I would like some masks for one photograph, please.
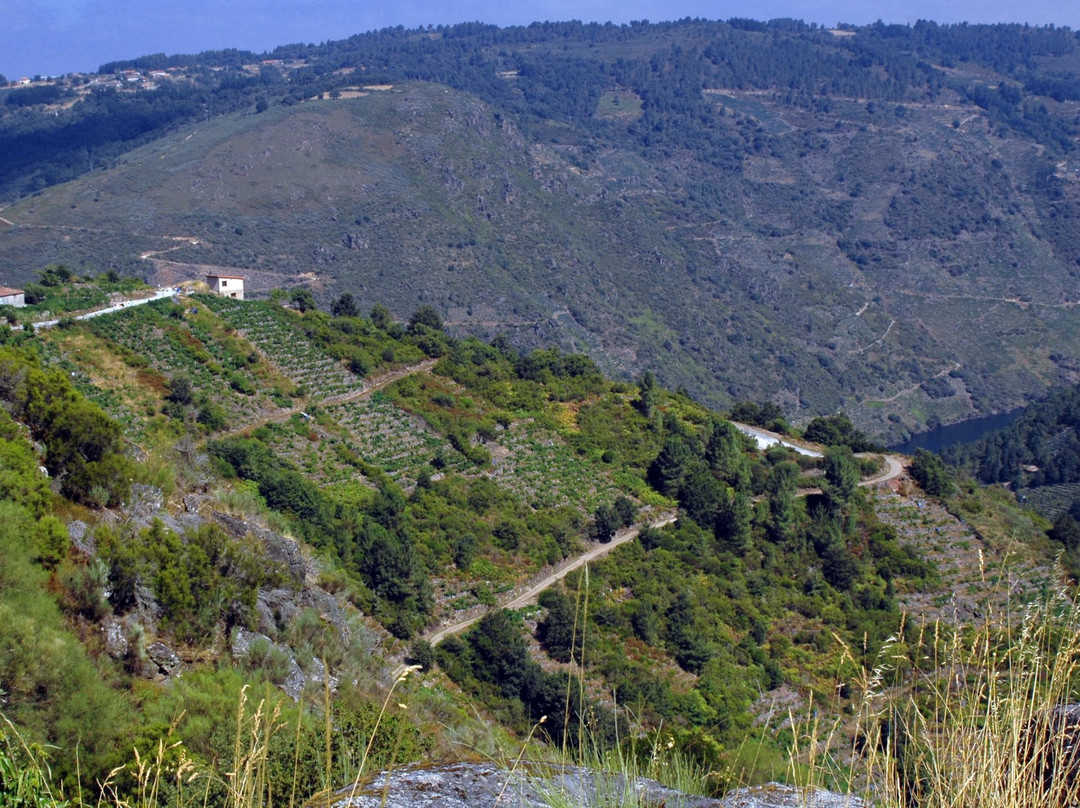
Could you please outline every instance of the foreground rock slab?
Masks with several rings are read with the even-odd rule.
[[[819,790],[803,790],[775,784],[762,787],[739,789],[720,799],[685,794],[644,778],[630,779],[618,774],[604,773],[581,767],[532,763],[524,764],[512,772],[488,762],[462,762],[435,766],[413,766],[377,774],[357,786],[343,789],[327,798],[312,801],[309,805],[331,808],[526,808],[613,808],[619,806],[630,808],[812,808],[862,808],[863,803],[856,798]]]

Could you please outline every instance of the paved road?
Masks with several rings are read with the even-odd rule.
[[[142,305],[177,294],[177,290],[174,286],[156,289],[151,297],[135,298],[124,300],[118,303],[68,318],[62,318],[32,323],[34,329],[55,327],[63,319],[85,320],[90,318],[120,311],[135,306]],[[20,328],[23,326],[12,326],[12,328]]]
[[[773,432],[756,427],[736,422],[731,422],[733,426],[743,434],[755,439],[759,449],[764,449],[777,444],[784,447],[789,448],[805,456],[819,458],[823,458],[823,453],[797,444],[790,439]]]

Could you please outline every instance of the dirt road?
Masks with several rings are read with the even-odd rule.
[[[494,608],[517,609],[536,601],[540,593],[568,575],[572,571],[580,568],[591,561],[603,556],[636,537],[644,526],[634,526],[619,531],[611,542],[593,547],[575,558],[566,561],[510,599]],[[434,646],[449,636],[461,633],[481,619],[488,611],[426,632],[420,637]],[[897,456],[885,455],[886,468],[879,474],[860,482],[861,486],[872,486],[899,477],[905,470],[904,460]],[[677,514],[668,512],[648,524],[658,529],[677,520]],[[408,667],[400,664],[393,672],[393,679],[400,677]]]
[[[905,461],[902,457],[893,455],[883,455],[886,465],[886,469],[879,474],[865,480],[860,481],[859,485],[864,486],[874,486],[880,483],[895,479],[905,472],[906,465]]]
[[[540,593],[582,566],[611,552],[616,548],[636,538],[644,527],[660,528],[677,520],[677,513],[667,512],[645,525],[637,525],[618,531],[612,541],[591,548],[580,555],[565,561],[509,600],[483,613],[466,618],[424,633],[421,638],[434,646],[448,637],[462,632],[480,620],[485,614],[496,609],[517,609],[536,601]],[[396,680],[405,673],[407,666],[403,664],[396,667],[392,673],[392,679]]]
[[[318,404],[324,407],[351,402],[368,396],[400,379],[413,374],[431,372],[438,360],[429,359],[416,364],[400,368],[370,377],[362,388],[340,395],[319,400]],[[250,423],[241,424],[230,430],[220,433],[221,438],[246,433],[270,422],[283,422],[297,414],[304,412],[308,405],[304,404],[270,413]]]
[[[516,596],[494,608],[517,609],[536,601],[540,593],[568,575],[572,571],[580,568],[586,564],[613,551],[617,547],[630,541],[638,535],[644,526],[636,525],[618,531],[612,541],[595,546],[575,558],[567,560]],[[480,614],[425,633],[422,637],[434,646],[447,637],[461,632],[481,619],[484,615]],[[647,525],[658,529],[677,520],[677,514],[668,512]]]

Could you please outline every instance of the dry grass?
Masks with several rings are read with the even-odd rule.
[[[803,783],[840,789],[884,808],[1032,808],[1076,804],[1080,794],[1074,732],[1067,725],[1060,708],[1075,701],[1080,680],[1080,610],[1062,590],[1041,603],[1014,610],[989,611],[977,625],[955,626],[939,622],[889,638],[873,670],[864,670],[849,684],[861,694],[854,715],[829,723],[813,717],[800,722],[792,755],[792,770]]]

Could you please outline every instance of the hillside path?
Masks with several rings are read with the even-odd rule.
[[[564,578],[571,572],[600,557],[612,552],[615,548],[636,538],[645,526],[659,528],[677,521],[678,513],[666,512],[646,525],[637,525],[618,531],[611,542],[593,547],[573,559],[565,561],[507,601],[480,613],[425,632],[419,637],[434,646],[450,636],[461,633],[495,609],[516,609],[535,602],[543,591]],[[887,467],[878,474],[860,482],[859,486],[870,487],[896,478],[904,473],[906,467],[904,458],[894,455],[883,455]],[[408,666],[401,664],[394,668],[391,678],[396,681],[407,672]],[[800,491],[801,496],[812,491]]]
[[[448,637],[462,632],[496,609],[516,609],[535,602],[543,591],[564,578],[571,572],[580,568],[586,564],[611,552],[616,548],[636,538],[644,527],[659,528],[672,523],[678,518],[676,513],[668,511],[661,514],[654,520],[644,525],[635,525],[618,531],[610,542],[600,544],[587,550],[578,556],[563,562],[531,584],[526,589],[505,602],[474,616],[458,620],[449,624],[424,633],[419,637],[434,646]],[[396,667],[392,674],[392,679],[396,680],[406,672],[407,666],[403,664]]]
[[[299,413],[303,413],[310,403],[316,403],[323,407],[347,403],[364,398],[402,378],[419,373],[431,372],[437,363],[438,359],[429,359],[416,364],[395,369],[372,377],[361,389],[282,410],[271,413],[260,418],[253,422],[238,426],[221,434],[222,438],[247,432],[269,423],[284,421]]]

